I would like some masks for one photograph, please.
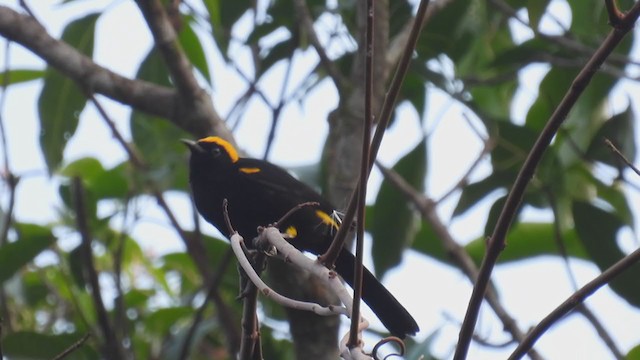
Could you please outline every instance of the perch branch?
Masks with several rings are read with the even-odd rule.
[[[631,10],[609,34],[602,44],[589,60],[574,80],[570,88],[561,102],[555,110],[533,146],[522,167],[508,196],[488,244],[486,255],[481,265],[478,279],[473,291],[461,329],[457,348],[453,360],[460,360],[465,359],[467,354],[484,294],[489,284],[490,277],[498,257],[505,245],[505,238],[513,219],[516,214],[525,191],[547,147],[570,111],[596,72],[628,32],[633,29],[635,23],[640,13],[640,3],[636,2]]]

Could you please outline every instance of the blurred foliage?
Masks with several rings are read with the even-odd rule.
[[[102,345],[95,306],[87,287],[86,262],[80,255],[75,211],[69,183],[74,176],[82,179],[86,192],[86,215],[93,241],[93,253],[111,323],[126,352],[139,359],[177,359],[195,314],[207,291],[199,269],[188,255],[179,251],[152,259],[120,224],[153,191],[173,191],[187,195],[186,149],[176,140],[188,136],[169,122],[132,109],[130,123],[133,144],[143,156],[147,168],[139,169],[128,161],[108,167],[95,158],[67,159],[64,155],[66,145],[74,135],[87,98],[74,82],[52,68],[27,69],[17,66],[0,73],[7,86],[38,80],[44,83],[38,102],[41,130],[38,136],[48,171],[57,182],[61,202],[55,223],[27,224],[17,219],[10,224],[7,241],[0,247],[0,276],[9,316],[3,320],[2,349],[10,359],[51,359],[87,333],[95,335],[69,359],[99,359]],[[400,96],[400,101],[424,115],[430,92],[441,91],[463,107],[481,125],[492,172],[458,189],[452,219],[468,214],[484,200],[492,203],[483,234],[490,236],[509,189],[536,138],[582,66],[610,30],[602,0],[569,0],[572,23],[559,36],[537,37],[519,43],[514,40],[511,14],[527,13],[533,32],[539,32],[542,17],[552,17],[547,8],[550,1],[504,0],[502,8],[488,1],[448,0],[426,23]],[[507,238],[508,244],[499,261],[505,263],[561,254],[595,264],[603,270],[625,255],[616,241],[619,230],[634,224],[624,185],[626,165],[604,143],[608,139],[633,163],[637,151],[634,108],[629,105],[622,112],[610,113],[606,106],[625,69],[634,36],[630,34],[586,90],[550,146],[527,191],[522,206],[553,212],[552,222],[533,222],[517,218]],[[265,13],[253,19],[246,36],[237,36],[239,24],[256,11],[254,1],[204,0],[204,14],[185,6],[178,40],[205,86],[213,86],[218,80],[204,49],[214,46],[228,64],[237,66],[233,47],[249,48],[254,56],[254,80],[257,84],[265,74],[310,48],[308,35],[292,14],[292,0],[265,2]],[[368,230],[373,238],[373,260],[379,275],[400,264],[407,248],[455,268],[432,225],[421,218],[410,200],[385,180],[369,211]],[[329,39],[337,68],[347,76],[353,60],[357,27],[355,1],[326,2],[315,0],[305,2],[313,19],[332,18],[341,26],[322,34]],[[191,340],[191,359],[227,359],[225,328],[217,321],[218,309],[209,305]],[[391,168],[422,193],[429,178],[439,176],[428,171],[428,157],[448,155],[428,153],[431,139],[427,136]],[[544,64],[548,68],[532,105],[522,114],[523,122],[511,121],[516,94],[521,85],[517,76],[531,64]],[[97,23],[104,10],[68,22],[60,38],[91,58]],[[140,62],[135,78],[166,86],[173,86],[166,66],[154,46]],[[292,359],[292,345],[275,327],[266,326],[262,332],[266,358]],[[611,289],[635,307],[640,306],[640,295],[637,284],[640,268],[636,266],[611,284]],[[240,321],[240,310],[236,302],[238,275],[233,269],[227,269],[218,290],[220,299],[230,304],[234,313],[227,314]],[[409,0],[392,1],[389,32],[392,38],[402,32],[414,11]],[[324,69],[317,65],[288,101],[302,101],[320,82],[329,80]],[[229,247],[225,240],[203,237],[212,270]],[[470,241],[464,248],[476,263],[483,261],[485,237]],[[414,346],[410,358],[418,358],[429,351],[433,336]],[[604,166],[615,169],[617,177],[605,177],[596,168]],[[634,1],[617,1],[621,9],[627,9]],[[240,99],[238,114],[249,99]],[[637,348],[630,353],[630,358],[639,358]]]

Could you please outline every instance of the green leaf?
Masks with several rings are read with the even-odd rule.
[[[576,201],[573,205],[573,211],[576,230],[591,260],[603,271],[607,269],[626,255],[618,248],[617,234],[624,224],[616,215],[604,210],[589,203]],[[636,263],[609,283],[609,287],[633,306],[640,307],[640,289],[637,285],[640,277],[640,263]]]
[[[497,140],[495,148],[491,151],[491,161],[494,171],[484,179],[464,187],[458,203],[452,215],[457,216],[464,213],[494,191],[500,189],[509,189],[516,177],[518,172],[534,143],[538,135],[529,128],[511,123],[506,121],[497,121],[497,135],[495,136]]]
[[[427,60],[442,54],[446,54],[455,61],[463,54],[464,54],[475,36],[472,36],[472,30],[468,24],[472,24],[476,22],[469,19],[474,16],[473,2],[464,0],[453,0],[439,12],[439,16],[435,16],[426,23],[416,47],[416,49],[421,59]]]
[[[1,72],[0,73],[0,83],[4,82],[6,77],[8,80],[7,85],[11,85],[23,83],[44,78],[46,73],[44,70],[22,69],[11,69]]]
[[[527,9],[529,17],[529,22],[533,28],[537,28],[541,19],[545,12],[547,7],[551,0],[527,0]]]
[[[78,288],[84,288],[86,284],[84,268],[86,267],[86,259],[83,253],[83,244],[79,244],[73,249],[68,253],[68,260],[69,268],[71,273],[71,277],[74,281]]]
[[[190,61],[194,66],[202,75],[209,84],[211,84],[211,75],[209,71],[209,67],[205,53],[199,38],[192,27],[194,22],[189,18],[178,35],[178,39],[181,45]]]
[[[50,290],[43,279],[43,275],[40,271],[36,272],[29,272],[25,271],[21,275],[24,297],[27,305],[33,309],[45,303],[47,298],[50,294]]]
[[[412,249],[417,251],[423,254],[439,260],[446,263],[450,263],[450,259],[439,236],[435,232],[429,222],[423,220],[421,223],[420,229],[417,233],[412,244]]]
[[[272,329],[267,326],[260,328],[263,349],[264,359],[271,359],[292,360],[296,359],[292,342],[277,335]]]
[[[539,87],[539,95],[527,113],[526,124],[529,128],[534,129],[541,130],[567,91],[577,72],[572,69],[566,69],[552,68],[543,79]]]
[[[560,255],[553,223],[537,223],[521,222],[513,225],[508,234],[506,240],[506,246],[500,255],[498,262],[503,263],[514,261],[525,260],[540,256],[556,256]],[[586,259],[587,255],[575,231],[571,230],[567,230],[562,233],[562,240],[568,256],[582,259]],[[480,264],[486,253],[486,237],[481,237],[467,244],[465,248],[476,264]]]
[[[55,238],[48,227],[32,224],[19,223],[14,225],[18,235],[18,240],[6,244],[0,248],[0,277],[0,285],[10,278],[14,275],[24,266],[35,258],[39,254],[53,244]]]
[[[60,354],[72,346],[84,336],[84,334],[73,333],[56,335],[41,334],[33,332],[23,331],[6,334],[3,339],[3,354],[9,359],[49,360]],[[101,359],[98,354],[87,342],[64,358],[67,360],[86,360]]]
[[[417,215],[410,201],[386,178],[382,183],[373,206],[373,213],[371,219],[367,219],[373,240],[372,253],[376,273],[381,277],[385,272],[400,262],[402,253],[415,237],[419,224]],[[398,161],[393,169],[420,193],[424,190],[424,182],[427,169],[426,139],[423,139],[414,149]]]
[[[205,0],[204,3],[208,11],[213,35],[222,55],[224,56],[226,60],[229,60],[227,53],[233,27],[243,14],[251,9],[251,1],[247,0],[238,0],[234,1],[222,0]]]
[[[268,49],[265,54],[261,54],[262,58],[261,66],[257,75],[259,77],[264,74],[274,66],[277,63],[282,60],[291,59],[293,55],[296,50],[298,45],[296,41],[293,37],[289,37],[289,38],[280,42]]]
[[[407,360],[437,360],[438,358],[434,355],[432,353],[434,346],[434,344],[441,332],[441,328],[437,328],[426,337],[425,339],[418,343],[414,344],[410,344],[408,347],[409,351],[404,358]],[[406,340],[411,343],[413,339]]]
[[[54,172],[62,161],[64,149],[68,141],[75,133],[80,115],[86,105],[86,99],[82,91],[78,88],[73,80],[63,75],[52,68],[48,66],[43,87],[38,100],[38,109],[41,127],[40,138],[41,149],[50,173]],[[90,57],[93,53],[95,24],[100,14],[90,14],[67,25],[62,35],[62,40],[74,47],[80,52]]]
[[[172,188],[183,190],[188,188],[186,155],[187,149],[178,139],[183,138],[188,138],[192,136],[168,121],[136,110],[131,113],[130,123],[132,136],[135,144],[152,170],[145,172],[145,176],[150,176],[152,181],[159,186],[161,190]],[[137,78],[170,87],[169,75],[164,62],[155,49],[150,52],[142,63],[138,71]]]
[[[193,314],[194,310],[193,308],[184,306],[162,308],[152,313],[145,319],[146,329],[150,332],[160,334],[168,334],[173,326],[175,326],[178,321],[190,319]]]
[[[498,137],[496,146],[491,153],[491,162],[495,172],[503,172],[512,174],[514,179],[516,175],[534,144],[538,136],[536,132],[527,127],[514,124],[510,122],[502,121],[496,122],[498,129]]]
[[[398,35],[405,27],[408,22],[412,20],[412,10],[413,6],[412,3],[406,0],[397,0],[389,3],[389,37],[392,38]]]
[[[634,163],[635,161],[637,148],[635,138],[635,114],[630,103],[627,108],[622,112],[613,116],[608,120],[604,122],[593,138],[585,155],[589,159],[602,162],[618,169],[620,172],[627,167],[623,160],[605,144],[605,140],[610,140],[615,147],[622,153],[629,162]]]
[[[125,198],[129,191],[128,179],[126,174],[128,162],[125,162],[109,170],[104,169],[101,163],[96,158],[81,158],[65,166],[61,171],[61,175],[69,178],[78,177],[82,179],[86,189],[97,199],[121,198]]]
[[[627,360],[640,360],[640,345],[637,345],[631,349],[627,354],[625,358]]]
[[[453,212],[453,217],[458,216],[463,214],[477,204],[487,196],[497,190],[504,189],[512,183],[512,177],[505,177],[504,174],[494,172],[484,179],[466,186],[463,189],[457,205]]]
[[[131,289],[124,294],[124,303],[127,308],[136,308],[147,309],[147,302],[155,293],[151,290]]]
[[[485,224],[484,235],[485,237],[489,237],[493,232],[498,219],[501,213],[507,198],[507,195],[501,197],[494,201],[493,205],[491,206],[487,220]],[[517,223],[517,217],[523,206],[519,206],[517,211],[518,213],[513,218],[513,224]]]
[[[200,344],[204,341],[204,346],[208,346],[212,339],[210,337],[214,334],[219,334],[219,326],[216,318],[205,319],[199,323],[190,340],[190,354],[198,354],[200,351]],[[189,327],[183,327],[163,344],[162,359],[170,360],[179,359],[183,345],[190,330]],[[263,347],[265,338],[264,335],[264,327],[261,330],[261,340]],[[284,359],[281,357],[262,357],[265,358]]]
[[[551,42],[538,38],[533,38],[511,48],[508,48],[496,56],[496,58],[492,61],[491,66],[500,69],[508,69],[517,70],[524,67],[529,64],[534,62],[541,61],[546,56],[552,55],[558,57],[562,49],[553,42]]]
[[[402,84],[400,96],[400,101],[405,100],[409,102],[413,106],[415,110],[418,114],[423,114],[426,110],[426,95],[427,89],[426,85],[424,81],[421,77],[415,76],[408,76]],[[397,117],[395,115],[392,121],[394,121]]]

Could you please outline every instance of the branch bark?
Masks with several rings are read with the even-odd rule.
[[[76,82],[79,87],[90,93],[99,93],[123,104],[153,115],[169,119],[177,126],[198,137],[214,134],[231,139],[230,133],[215,110],[208,94],[203,90],[190,99],[183,96],[178,90],[139,80],[132,80],[98,65],[91,59],[69,45],[50,36],[42,25],[30,16],[21,14],[6,6],[0,6],[0,35],[27,48],[50,65]]]
[[[453,359],[461,360],[466,358],[468,350],[484,295],[489,284],[490,276],[500,254],[505,245],[505,238],[520,205],[526,189],[545,151],[569,112],[593,77],[604,62],[629,31],[633,29],[635,23],[640,15],[640,3],[636,2],[633,7],[609,34],[602,44],[589,60],[574,80],[569,90],[548,121],[526,159],[507,198],[487,247],[486,255],[481,266],[477,282],[474,288],[460,333],[458,345]]]

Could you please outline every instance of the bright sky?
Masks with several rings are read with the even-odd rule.
[[[466,170],[483,146],[469,129],[464,116],[470,114],[434,91],[429,99],[425,129],[419,122],[418,115],[407,107],[400,107],[401,118],[387,134],[381,150],[380,160],[389,166],[415,145],[425,132],[431,135],[428,193],[435,197],[444,193]],[[440,331],[434,345],[438,354],[445,358],[451,356],[471,290],[469,282],[461,273],[441,266],[430,259],[408,252],[403,267],[390,272],[384,280],[390,289],[416,317],[423,330],[420,335],[421,340],[439,327]],[[10,87],[2,114],[9,141],[12,171],[24,177],[19,187],[16,217],[25,222],[46,222],[55,219],[55,207],[59,202],[56,184],[47,177],[38,143],[37,96],[41,86],[38,82]],[[98,21],[95,57],[98,63],[126,76],[133,76],[141,58],[149,51],[151,38],[133,1],[79,1],[57,6],[58,1],[30,1],[37,16],[52,34],[59,36],[68,21],[86,13],[88,7],[103,4],[109,8]],[[494,280],[500,285],[502,302],[524,330],[532,326],[572,293],[564,264],[556,259],[537,260],[497,267]],[[286,107],[270,159],[286,167],[310,164],[318,161],[327,130],[326,116],[338,103],[333,87],[326,83],[315,90],[301,108],[296,105]],[[595,332],[580,316],[572,315],[543,337],[537,347],[545,357],[552,359],[603,359],[612,357]],[[125,154],[112,138],[92,106],[88,106],[82,114],[79,129],[68,145],[66,159],[95,156],[108,167],[123,161]],[[640,313],[605,288],[587,302],[613,336],[624,353],[638,342],[637,331],[640,326]],[[154,207],[154,200],[148,200],[149,210],[134,232],[149,256],[183,249],[182,244],[166,226],[163,213]],[[214,84],[212,91],[215,105],[224,117],[245,86],[233,70],[227,69],[216,50],[208,46],[206,50],[213,68]],[[236,132],[237,139],[249,154],[261,157],[270,123],[270,113],[263,105],[254,102],[246,110],[252,116],[243,122]],[[459,240],[468,241],[480,235],[491,203],[495,197],[450,224],[450,229]],[[523,85],[512,114],[515,121],[522,121],[526,110],[536,93],[538,84],[546,70],[543,66],[533,66],[520,75]],[[614,112],[623,109],[630,97],[633,105],[640,103],[638,84],[626,81],[619,88],[611,107]],[[477,329],[481,336],[507,339],[491,311],[484,307]],[[42,69],[44,64],[22,48],[12,45],[10,59],[12,67]],[[111,116],[125,136],[129,137],[127,108],[103,99]],[[574,259],[570,265],[581,285],[599,274],[595,268]],[[502,359],[509,351],[473,347],[469,359]],[[299,57],[300,68],[293,72],[293,85],[304,79],[304,66],[315,62],[315,54],[308,52]],[[189,213],[188,198],[173,194],[168,197],[176,213]],[[552,1],[551,10],[565,25],[569,23],[566,6],[563,1]],[[285,69],[281,68],[269,75],[262,87],[279,86]],[[455,197],[439,209],[443,219],[448,219],[455,202]],[[514,24],[519,41],[532,36],[525,28]],[[548,17],[544,21],[549,32],[559,31],[558,25]],[[237,47],[232,50],[236,59],[246,59],[247,53]],[[528,216],[538,219],[550,219],[547,213],[528,212]],[[371,183],[373,194],[380,181],[379,174],[374,174]],[[632,206],[637,214],[640,198],[633,192]],[[0,45],[0,66],[4,69],[5,47]],[[486,165],[474,174],[480,179],[489,169]],[[627,233],[626,243],[637,244],[635,237]],[[0,0],[1,5],[15,6],[15,1]],[[180,220],[189,228],[191,221],[188,217]],[[421,290],[416,292],[415,282],[419,278]],[[71,246],[75,240],[66,240],[66,246]]]

